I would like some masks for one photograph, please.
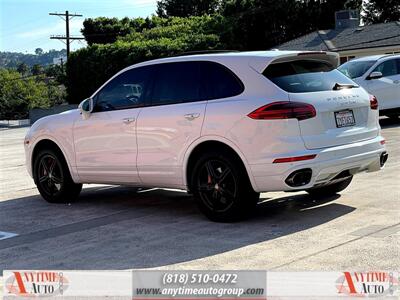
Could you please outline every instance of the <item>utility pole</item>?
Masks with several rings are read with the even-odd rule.
[[[82,15],[80,14],[70,14],[69,11],[65,11],[65,13],[49,13],[49,15],[56,16],[58,16],[66,22],[66,35],[54,35],[49,38],[52,39],[56,39],[60,40],[66,44],[67,50],[67,58],[69,57],[70,51],[70,43],[71,43],[75,40],[82,40],[85,38],[83,37],[74,37],[70,36],[69,25],[69,21],[74,17],[82,17]]]

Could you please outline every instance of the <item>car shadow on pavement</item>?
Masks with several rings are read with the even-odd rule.
[[[396,119],[389,118],[385,117],[381,117],[379,120],[379,122],[382,128],[393,128],[400,127],[400,118]]]
[[[198,212],[192,197],[184,192],[158,189],[136,191],[132,188],[104,186],[84,189],[77,203],[67,204],[48,204],[38,196],[34,196],[0,202],[0,231],[17,233],[18,236],[0,241],[0,270],[11,269],[116,269],[151,268],[186,262],[227,252],[258,243],[264,242],[319,226],[352,212],[356,208],[333,202],[339,195],[321,200],[314,199],[306,194],[292,194],[274,199],[262,198],[254,215],[248,220],[230,224],[214,223],[209,221]],[[268,256],[268,252],[261,255]]]

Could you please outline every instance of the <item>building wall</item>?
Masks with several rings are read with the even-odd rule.
[[[353,50],[343,51],[339,51],[341,64],[347,61],[355,58],[374,55],[393,54],[400,54],[400,45],[396,46],[388,47],[372,48]]]

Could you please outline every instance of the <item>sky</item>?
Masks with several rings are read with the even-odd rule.
[[[80,31],[84,19],[102,16],[122,18],[127,16],[131,18],[136,17],[147,17],[154,13],[156,9],[156,0],[49,0],[0,0],[0,51],[34,53],[36,48],[41,48],[46,51],[53,49],[60,50],[66,47],[62,41],[56,40],[50,40],[50,35],[65,35],[65,21],[57,16],[51,16],[48,14],[54,12],[63,13],[67,10],[71,13],[82,14],[84,17],[76,17],[70,20],[70,35],[81,35]],[[74,41],[71,45],[71,50],[77,49],[85,46],[85,41]]]

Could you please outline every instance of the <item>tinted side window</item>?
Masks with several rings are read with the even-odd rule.
[[[155,66],[155,75],[153,83],[151,99],[152,105],[158,105],[188,102],[201,100],[199,94],[201,84],[199,78],[199,64],[195,62],[178,62],[176,63],[166,63]]]
[[[207,100],[211,99],[215,99],[231,97],[241,94],[243,92],[244,88],[243,84],[240,80],[234,73],[224,66],[217,63],[209,62],[201,62],[201,76],[204,83],[201,93],[202,98]]]
[[[147,85],[151,69],[150,67],[142,67],[129,70],[117,76],[98,92],[95,98],[96,106],[94,111],[105,111],[123,109],[138,107],[144,105],[144,95],[147,89]]]
[[[397,65],[395,59],[391,59],[382,63],[376,67],[374,71],[377,72],[381,72],[383,76],[383,77],[392,76],[398,74],[399,74]]]
[[[377,61],[350,61],[338,67],[338,70],[344,74],[345,75],[351,78],[351,79],[363,76],[376,62]]]

